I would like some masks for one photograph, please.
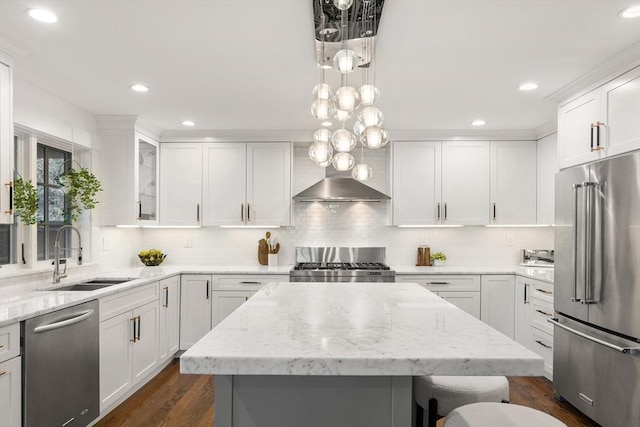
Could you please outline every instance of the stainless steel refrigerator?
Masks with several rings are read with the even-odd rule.
[[[555,288],[554,305],[556,318],[551,320],[554,325],[554,386],[556,393],[601,425],[610,426],[640,427],[640,153],[636,152],[622,156],[564,170],[556,174],[555,265]]]

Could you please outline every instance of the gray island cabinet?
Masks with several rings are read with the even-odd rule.
[[[543,358],[415,283],[270,283],[183,354],[181,360],[181,373],[215,375],[215,427],[288,426],[333,426],[408,427],[412,425],[412,375],[543,375]]]

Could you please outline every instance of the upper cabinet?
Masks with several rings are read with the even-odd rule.
[[[178,226],[201,226],[201,206],[202,202],[203,166],[202,156],[203,150],[203,144],[197,143],[162,143],[160,150],[160,221],[161,225]]]
[[[290,225],[291,191],[291,143],[210,143],[203,145],[203,163],[204,169],[203,192],[203,226],[233,226],[254,225],[261,226],[278,225],[285,226]]]
[[[488,223],[487,208],[489,197],[489,143],[484,141],[417,141],[393,142],[393,225],[482,225]]]
[[[12,82],[12,70],[10,66],[4,62],[0,62],[0,188],[0,224],[9,224],[13,222],[13,203],[12,196],[13,162],[13,133],[13,123]]]
[[[640,67],[637,67],[594,90],[560,107],[558,113],[558,162],[561,169],[640,148]]]
[[[555,183],[555,175],[558,170],[557,157],[557,133],[553,133],[537,141],[537,224],[554,224]]]
[[[99,132],[104,148],[101,154],[103,167],[102,172],[105,191],[101,195],[101,225],[150,225],[157,224],[158,214],[158,188],[157,184],[159,176],[158,163],[158,142],[154,139],[136,128],[136,117],[98,116]]]
[[[491,201],[490,212],[491,224],[499,225],[528,224],[536,224],[536,141],[493,141],[491,145]]]

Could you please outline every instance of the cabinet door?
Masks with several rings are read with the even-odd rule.
[[[161,148],[160,187],[160,220],[162,225],[200,225],[201,211],[200,213],[202,194],[202,144],[174,143],[162,143]]]
[[[251,297],[252,293],[251,291],[214,291],[212,294],[212,326],[215,327],[223,320]]]
[[[15,357],[0,364],[0,426],[7,427],[21,427],[21,380],[21,357]]]
[[[480,292],[456,292],[440,291],[436,294],[457,307],[479,319],[481,310],[480,305]]]
[[[536,141],[501,141],[491,143],[491,201],[490,212],[492,224],[536,224]]]
[[[442,216],[441,199],[441,142],[395,142],[392,146],[393,152],[393,193],[392,197],[393,213],[393,225],[419,225],[438,224]]]
[[[490,167],[489,158],[490,152],[489,141],[445,141],[442,147],[442,197],[443,209],[442,216],[444,224],[459,225],[487,225],[489,220],[486,208],[489,202],[489,187]]]
[[[595,90],[560,107],[558,113],[558,160],[560,169],[596,160],[601,157],[599,151],[591,151],[592,131],[591,125],[596,123],[601,117],[599,92]],[[593,142],[595,144],[595,134]]]
[[[183,275],[181,279],[180,316],[180,349],[185,350],[189,348],[209,331],[211,330],[211,276],[207,275]]]
[[[152,139],[141,133],[136,132],[136,150],[137,172],[137,218],[145,224],[153,224],[157,223],[158,201],[158,188],[159,170],[158,165],[159,161],[158,148],[158,143]]]
[[[530,348],[530,334],[529,329],[532,318],[531,301],[531,294],[533,290],[533,287],[530,282],[526,279],[518,277],[516,280],[515,295],[515,308],[514,313],[515,317],[514,326],[514,339],[521,344]]]
[[[134,319],[131,312],[126,312],[99,323],[100,325],[100,408],[101,412],[111,405],[132,387],[132,380],[131,376],[132,368],[131,362]]]
[[[481,315],[480,319],[485,323],[509,337],[514,339],[514,311],[515,277],[512,275],[483,275],[481,279]]]
[[[10,208],[11,204],[10,197],[10,187],[9,183],[13,180],[13,152],[14,154],[13,143],[14,138],[12,110],[13,109],[12,92],[12,81],[11,68],[6,64],[0,62],[0,224],[11,224],[13,221],[13,215]]]
[[[203,145],[203,225],[209,226],[220,225],[244,225],[246,218],[246,143],[212,143]]]
[[[247,212],[246,221],[247,225],[277,225],[286,226],[290,225],[291,205],[291,145],[287,143],[248,143],[247,148]]]
[[[558,170],[557,159],[557,132],[537,141],[537,157],[536,161],[537,173],[536,197],[537,203],[537,224],[555,224],[554,212],[555,186],[555,175]]]
[[[159,336],[159,359],[160,363],[173,356],[179,349],[179,333],[180,311],[180,277],[176,276],[169,279],[163,280],[160,283]]]
[[[133,385],[137,384],[158,366],[158,302],[154,302],[133,310],[133,316],[136,320],[136,339],[133,345],[132,358],[132,369]]]
[[[601,90],[601,106],[602,110],[601,117],[604,117],[605,129],[601,129],[601,134],[603,133],[607,136],[606,151],[607,156],[614,155],[640,149],[640,66],[606,84]]]

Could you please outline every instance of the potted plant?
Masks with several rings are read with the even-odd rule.
[[[19,177],[13,181],[13,199],[15,210],[15,214],[19,216],[22,223],[29,225],[35,224],[37,220],[36,216],[38,207],[38,198],[36,189],[30,180],[26,181],[23,178]]]
[[[92,209],[99,203],[96,197],[97,192],[102,191],[101,182],[86,168],[82,167],[78,170],[71,168],[63,173],[57,178],[57,182],[65,189],[65,198],[68,204],[68,209],[67,213],[73,221],[77,221],[84,209]]]
[[[445,262],[447,259],[446,255],[442,252],[436,252],[432,254],[431,254],[430,258],[434,266],[444,266]]]

